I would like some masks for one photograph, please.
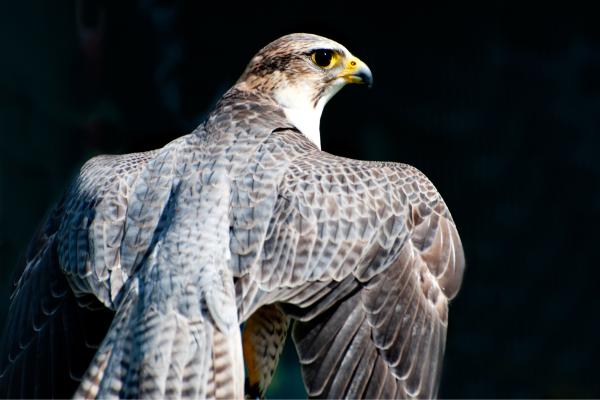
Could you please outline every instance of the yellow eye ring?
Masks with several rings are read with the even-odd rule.
[[[339,58],[339,54],[334,50],[322,49],[313,51],[309,56],[314,64],[322,68],[328,69],[333,67],[337,62]]]

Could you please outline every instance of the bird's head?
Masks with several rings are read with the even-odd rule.
[[[352,54],[342,45],[329,39],[311,34],[298,33],[284,36],[271,43],[259,51],[253,58],[236,84],[237,89],[248,91],[257,91],[273,99],[284,111],[288,119],[305,135],[320,147],[319,123],[322,111],[329,99],[348,83],[372,84],[372,75],[368,66]]]

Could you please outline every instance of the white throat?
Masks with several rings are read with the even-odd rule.
[[[284,110],[285,114],[289,121],[320,149],[321,149],[320,128],[320,120],[325,105],[332,96],[340,90],[343,84],[339,85],[332,85],[330,90],[323,94],[316,104],[312,101],[312,94],[314,89],[310,85],[290,86],[277,90],[275,94],[276,99]]]
[[[284,107],[285,114],[289,121],[320,149],[321,149],[320,130],[320,120],[324,104],[320,109],[314,107],[311,105],[306,107],[296,107],[290,108]]]

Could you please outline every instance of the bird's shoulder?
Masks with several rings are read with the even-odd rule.
[[[107,307],[112,308],[114,299],[131,272],[138,255],[146,249],[160,214],[161,207],[169,193],[168,184],[173,178],[174,165],[178,151],[184,145],[181,138],[160,149],[145,152],[116,155],[100,155],[92,158],[84,164],[65,194],[57,235],[57,250],[60,266],[76,295],[93,294]],[[126,243],[132,235],[141,241],[134,243],[135,249],[131,249],[131,243]],[[140,223],[140,218],[144,218],[145,228]]]
[[[266,203],[269,212],[263,212],[263,203],[249,202],[252,209],[243,215],[265,215],[269,218],[240,218],[249,228],[234,230],[233,251],[245,257],[254,242],[260,242],[260,260],[252,278],[267,292],[281,286],[294,287],[306,281],[340,281],[353,274],[364,283],[383,272],[400,257],[424,259],[422,263],[410,263],[417,273],[423,272],[423,279],[442,289],[445,298],[453,298],[460,285],[464,263],[463,251],[454,221],[442,197],[429,179],[417,168],[404,163],[363,161],[333,155],[319,150],[299,134],[292,131],[279,132],[278,142],[287,144],[280,153],[290,156],[278,177],[275,201]],[[274,175],[258,170],[254,174],[257,178],[248,180],[256,190],[262,190],[261,177]],[[424,295],[430,289],[424,284]]]
[[[353,160],[324,153],[317,154],[313,152],[301,157],[291,167],[286,178],[289,183],[283,195],[287,192],[294,201],[296,207],[304,217],[304,222],[313,220],[316,227],[328,227],[319,231],[330,241],[335,240],[339,233],[331,227],[350,226],[357,230],[356,238],[370,245],[376,243],[376,248],[391,249],[391,261],[396,253],[409,245],[416,257],[423,260],[421,274],[424,281],[429,280],[441,289],[446,298],[453,298],[460,288],[465,262],[462,245],[454,220],[442,196],[428,177],[416,167],[403,163]],[[380,271],[371,267],[363,271],[363,279],[369,279]],[[423,287],[425,296],[429,288]],[[415,262],[415,268],[421,269]]]
[[[438,385],[448,317],[448,303],[459,290],[465,265],[462,245],[454,222],[446,204],[429,178],[416,168],[404,163],[361,161],[332,155],[307,146],[304,151],[286,152],[293,154],[280,177],[277,196],[256,267],[239,282],[243,315],[248,315],[260,305],[275,301],[281,302],[287,315],[297,319],[294,337],[310,395],[330,397],[379,397],[434,396]],[[300,149],[305,140],[290,132],[281,132],[279,140]],[[372,378],[351,370],[360,360],[368,371],[375,371]]]
[[[396,213],[406,212],[415,208],[423,215],[434,213],[452,221],[452,217],[441,195],[430,179],[416,167],[401,162],[365,161],[342,157],[319,151],[311,151],[300,155],[289,165],[283,180],[282,191],[298,195],[299,200],[309,200],[313,203],[323,202],[325,197],[335,199],[341,205],[351,201],[354,205],[353,210],[360,210],[364,208],[375,208],[386,213]],[[386,217],[381,214],[380,219]]]

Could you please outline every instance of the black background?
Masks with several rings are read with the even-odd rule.
[[[464,243],[468,264],[462,291],[452,304],[444,374],[440,394],[445,397],[600,397],[598,365],[600,346],[597,290],[600,266],[597,255],[600,204],[600,40],[597,15],[590,9],[511,6],[486,2],[484,6],[439,6],[426,2],[399,2],[394,9],[375,3],[289,2],[236,4],[220,0],[212,10],[201,1],[157,1],[107,2],[88,0],[61,2],[29,0],[0,5],[0,225],[1,299],[8,299],[12,270],[38,223],[86,159],[98,154],[140,151],[159,147],[194,128],[220,96],[237,79],[252,55],[267,43],[284,34],[299,31],[317,33],[341,42],[371,67],[375,80],[374,88],[347,87],[325,109],[321,125],[323,149],[334,154],[363,159],[399,161],[413,164],[429,176],[443,195],[452,212]],[[270,394],[277,397],[304,396],[291,346],[286,353]],[[8,300],[1,300],[0,316],[3,321]]]

